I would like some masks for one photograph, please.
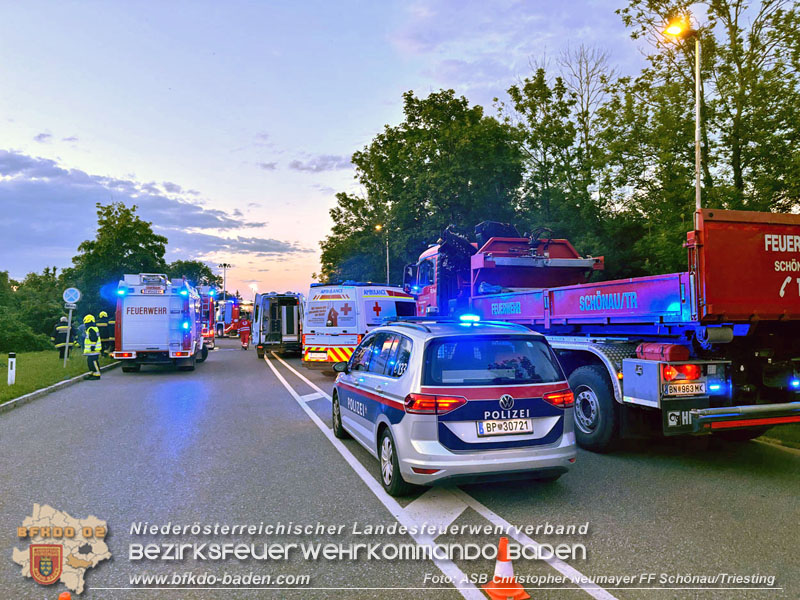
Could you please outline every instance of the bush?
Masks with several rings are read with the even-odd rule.
[[[17,352],[41,350],[49,349],[53,347],[52,343],[47,335],[36,333],[27,325],[19,320],[18,316],[6,307],[0,306],[0,340],[0,352]]]

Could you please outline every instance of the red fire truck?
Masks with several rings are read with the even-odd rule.
[[[215,349],[215,335],[216,331],[215,322],[215,309],[216,289],[211,286],[198,286],[197,290],[200,295],[201,301],[201,319],[202,327],[201,332],[205,346],[209,349]]]
[[[483,223],[476,228],[477,244],[448,229],[438,244],[424,252],[417,263],[406,268],[405,287],[416,295],[418,316],[432,315],[518,322],[544,334],[557,353],[575,394],[576,438],[583,447],[599,451],[609,449],[619,437],[658,432],[667,435],[712,433],[729,439],[748,440],[773,426],[800,421],[800,215],[702,209],[696,212],[696,229],[687,233],[688,271],[613,281],[590,281],[590,274],[603,268],[603,257],[581,257],[566,239],[556,239],[544,228],[525,238],[509,225]]]
[[[117,288],[117,297],[114,358],[123,362],[122,371],[127,372],[138,372],[143,364],[173,364],[180,370],[194,370],[196,362],[202,362],[209,356],[201,334],[201,300],[197,290],[187,283],[185,279],[170,281],[165,274],[125,274]]]

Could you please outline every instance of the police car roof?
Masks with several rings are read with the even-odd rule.
[[[465,322],[457,319],[437,318],[403,318],[388,322],[385,326],[399,327],[411,330],[415,330],[423,334],[431,334],[435,336],[452,335],[466,335],[519,334],[538,336],[542,335],[520,324],[500,321],[487,321]]]

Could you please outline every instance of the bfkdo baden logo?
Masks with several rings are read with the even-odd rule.
[[[22,567],[20,575],[32,579],[40,585],[52,585],[59,581],[76,594],[81,594],[84,590],[85,572],[102,561],[112,558],[104,539],[108,531],[106,522],[92,516],[82,519],[77,519],[66,513],[45,505],[34,504],[32,514],[25,518],[21,527],[17,527],[17,538],[31,542],[25,551],[14,547],[12,559]]]

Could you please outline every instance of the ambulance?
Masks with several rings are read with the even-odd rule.
[[[307,298],[303,324],[303,365],[309,368],[331,369],[333,364],[349,359],[365,334],[389,320],[398,317],[411,317],[415,315],[416,306],[414,298],[398,287],[385,286],[366,283],[345,282],[339,285],[321,284],[312,284]]]
[[[255,295],[252,325],[252,341],[256,348],[258,358],[262,359],[267,351],[274,351],[280,353],[292,352],[297,353],[302,353],[302,326],[304,302],[303,294],[288,292],[282,294],[272,292]]]
[[[165,274],[142,273],[124,275],[116,290],[117,298],[114,358],[123,362],[122,372],[138,372],[143,364],[163,364],[174,365],[180,370],[194,370],[196,363],[204,361],[209,354],[202,335],[202,301],[199,292],[182,278],[171,282]]]

